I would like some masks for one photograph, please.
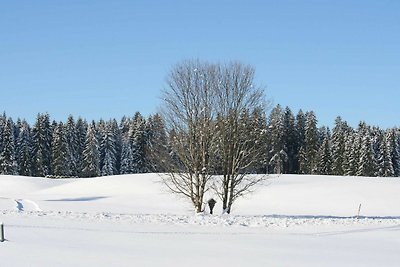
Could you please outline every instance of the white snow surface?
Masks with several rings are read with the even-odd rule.
[[[12,176],[0,176],[0,221],[4,222],[6,242],[0,243],[1,266],[189,266],[398,266],[400,260],[400,178],[343,177],[299,175],[271,175],[250,194],[235,203],[231,215],[221,214],[221,201],[209,191],[206,199],[213,197],[217,200],[214,215],[210,215],[207,207],[204,213],[196,215],[187,200],[169,192],[161,182],[160,176],[156,174],[139,174],[81,179],[54,179]],[[360,216],[356,216],[361,203]]]

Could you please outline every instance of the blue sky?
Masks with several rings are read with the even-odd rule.
[[[198,58],[210,61],[239,60],[254,66],[256,70],[257,83],[266,87],[266,94],[275,104],[288,105],[295,113],[299,108],[315,111],[321,125],[332,126],[336,116],[340,115],[355,127],[360,120],[385,128],[400,125],[398,106],[400,98],[400,1],[323,1],[225,1],[118,1],[80,1],[76,0],[60,1],[31,1],[27,0],[11,1],[3,0],[0,4],[0,110],[5,110],[12,118],[21,117],[33,121],[38,112],[49,112],[54,120],[65,120],[69,113],[89,119],[119,117],[139,111],[146,115],[156,112],[160,102],[160,91],[165,85],[165,77],[174,64],[184,59]]]

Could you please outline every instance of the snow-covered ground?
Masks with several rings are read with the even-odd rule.
[[[231,215],[221,215],[220,201],[216,204],[215,215],[204,214],[195,215],[189,202],[166,191],[157,174],[142,174],[83,179],[63,179],[57,180],[9,176],[0,176],[0,221],[4,222],[7,242],[0,243],[1,266],[309,266],[398,266],[400,259],[400,178],[376,178],[290,175],[272,176],[259,186],[254,193],[238,200]],[[355,217],[361,204],[360,218]]]

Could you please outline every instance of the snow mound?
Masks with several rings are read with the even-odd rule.
[[[0,210],[59,212],[134,214],[166,214],[193,215],[192,207],[188,200],[170,193],[162,183],[159,174],[136,174],[82,179],[52,179],[12,176],[0,176]],[[313,217],[352,217],[357,215],[361,203],[360,215],[371,217],[393,217],[400,216],[400,179],[390,178],[345,177],[329,176],[290,175],[274,175],[268,177],[263,183],[258,185],[254,192],[238,200],[233,207],[232,214],[244,216],[269,216],[275,213],[282,216]],[[222,209],[220,200],[214,210],[216,214],[220,214]],[[210,197],[217,199],[212,193],[208,193],[206,200]]]

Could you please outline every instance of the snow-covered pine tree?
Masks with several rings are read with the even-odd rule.
[[[375,176],[383,176],[383,168],[380,168],[384,166],[383,160],[384,162],[384,157],[383,153],[385,145],[384,144],[384,132],[381,130],[374,127],[373,126],[370,130],[370,134],[372,146],[373,151],[376,164],[376,171]]]
[[[7,120],[6,114],[4,112],[1,116],[0,114],[0,152],[3,151],[3,139],[4,131]],[[0,167],[2,163],[1,161],[1,157],[0,159]]]
[[[284,128],[284,114],[280,105],[279,104],[274,108],[273,108],[269,117],[268,129],[269,143],[269,153],[268,151],[269,159],[269,163],[274,173],[282,173],[284,170],[284,166],[288,159],[285,145],[284,134],[285,133]]]
[[[394,162],[395,161],[393,164],[395,170],[395,174],[397,177],[400,176],[400,129],[396,128],[394,129],[396,144],[393,145],[393,147],[397,147],[397,154],[398,156],[393,158]],[[398,161],[397,159],[398,157]]]
[[[378,171],[377,175],[381,177],[393,177],[394,175],[394,169],[391,154],[392,150],[391,145],[390,139],[389,141],[390,136],[388,135],[389,131],[386,133],[382,132],[379,140],[381,142],[379,146],[380,151],[379,152],[379,157],[377,160],[378,167]]]
[[[353,130],[348,130],[350,131],[347,131],[344,138],[345,142],[345,147],[343,159],[343,175],[348,176],[352,176],[356,175],[356,169],[354,166],[353,151],[355,136],[355,134]],[[332,155],[333,161],[335,160]]]
[[[345,171],[344,172],[345,159],[344,161],[345,151],[345,145],[346,147],[345,140],[346,132],[348,131],[346,122],[342,121],[341,117],[337,117],[335,121],[335,127],[333,128],[332,137],[332,174],[337,175],[344,175]]]
[[[95,177],[100,175],[100,158],[99,145],[96,131],[95,126],[94,122],[88,127],[87,134],[85,143],[85,147],[83,151],[83,164],[82,177]]]
[[[242,160],[240,168],[234,165],[225,165],[224,168],[231,166],[234,168],[238,168],[236,173],[256,173],[257,169],[262,167],[262,173],[266,173],[266,162],[263,162],[267,153],[267,148],[265,142],[267,135],[267,127],[266,123],[267,119],[262,107],[253,107],[251,114],[247,109],[243,109],[236,125],[232,123],[233,128],[237,127],[238,131],[238,134],[226,140],[228,145],[232,147],[231,149],[239,148],[236,157],[225,157],[225,160],[228,160],[232,163]],[[284,162],[275,164],[274,166],[278,165],[283,168],[284,167],[283,163],[287,161],[286,155],[280,155]],[[222,152],[225,153],[232,153],[229,149]],[[282,173],[283,169],[278,172]],[[243,156],[237,156],[241,154]]]
[[[115,158],[113,158],[112,154],[108,149],[104,157],[103,164],[101,171],[101,176],[107,176],[114,175],[114,174],[116,170],[114,164],[115,166]]]
[[[384,131],[379,128],[374,126],[375,127],[368,127],[369,132],[373,151],[374,159],[376,163],[376,168],[374,176],[381,176],[381,171],[380,166],[385,164],[382,162],[384,159],[384,154],[383,156],[384,148],[384,140],[385,136]]]
[[[145,120],[139,112],[137,112],[131,125],[129,132],[129,139],[131,146],[133,157],[134,164],[133,168],[135,173],[143,173],[147,172],[146,165],[145,151],[146,139],[146,124]]]
[[[101,144],[106,132],[106,122],[102,119],[99,120],[99,121],[95,123],[96,135],[97,139],[99,143],[100,161],[100,170],[102,169],[104,158],[104,153],[102,153],[102,149]]]
[[[300,164],[299,166],[300,158],[300,150],[302,146],[303,148],[305,137],[305,116],[302,110],[300,109],[296,116],[295,126],[296,138],[295,156],[294,167],[294,173],[301,173],[300,170]]]
[[[19,134],[16,144],[16,156],[18,168],[18,174],[24,176],[32,176],[32,140],[31,131],[28,123],[24,120],[23,120],[20,127]]]
[[[376,162],[373,149],[371,138],[370,131],[365,127],[362,132],[362,140],[361,144],[360,157],[358,167],[357,176],[367,176],[371,177],[376,176],[377,165]]]
[[[120,171],[121,174],[129,174],[134,173],[134,166],[132,150],[130,145],[128,141],[123,141],[122,144],[121,164]]]
[[[285,126],[283,128],[284,132],[283,136],[284,142],[284,146],[286,149],[286,151],[288,159],[286,164],[285,165],[284,173],[295,173],[295,169],[298,151],[297,150],[298,146],[297,133],[296,134],[295,120],[294,116],[290,108],[286,106],[284,113],[283,125]]]
[[[120,128],[116,119],[112,119],[110,122],[111,131],[112,131],[114,137],[115,153],[115,158],[116,160],[115,165],[115,169],[114,174],[119,174],[120,172],[121,164],[122,144],[122,137],[121,133]]]
[[[265,112],[262,108],[255,108],[250,115],[250,122],[244,126],[249,130],[249,138],[243,137],[243,141],[248,142],[253,142],[257,148],[252,151],[254,157],[249,157],[253,162],[250,169],[248,169],[248,173],[257,173],[264,174],[268,173],[268,162],[266,157],[268,153],[268,141],[267,118]]]
[[[0,153],[0,163],[1,161],[0,169],[0,173],[4,175],[16,175],[17,173],[17,163],[15,157],[15,152],[14,129],[14,124],[11,118],[9,118],[4,126],[3,134],[2,139],[3,144],[2,146],[2,150]]]
[[[351,158],[350,160],[352,168],[352,175],[356,176],[360,166],[361,158],[361,153],[363,141],[363,135],[362,131],[358,130],[357,131],[355,134],[353,141],[354,142],[353,145]]]
[[[116,174],[116,157],[115,138],[111,123],[109,121],[105,127],[103,135],[100,146],[100,151],[102,160],[101,171],[101,175],[104,176],[108,176]]]
[[[399,137],[396,133],[396,129],[389,129],[386,134],[386,140],[393,168],[393,176],[399,177],[400,173],[400,154]]]
[[[68,151],[66,162],[68,173],[67,175],[72,177],[77,176],[78,176],[79,168],[78,142],[78,138],[77,134],[75,121],[72,115],[69,115],[67,122],[65,126],[65,137],[67,144],[67,153]]]
[[[76,145],[77,145],[76,149],[77,175],[82,178],[83,162],[84,162],[83,157],[83,153],[85,146],[87,131],[88,126],[86,121],[79,117],[77,120],[75,128],[76,136]]]
[[[318,146],[318,138],[317,121],[314,111],[306,112],[305,136],[304,144],[300,150],[300,157],[299,161],[300,167],[300,172],[306,174],[311,174],[315,173],[316,169],[317,158]]]
[[[33,148],[33,175],[36,176],[44,177],[47,175],[51,174],[51,151],[52,131],[50,123],[50,119],[49,114],[45,113],[46,114],[38,114],[35,124],[32,130]]]
[[[6,124],[7,120],[6,114],[4,112],[1,116],[0,114],[0,151],[2,151],[3,147],[3,136],[4,128]],[[1,161],[0,163],[1,165]]]
[[[331,149],[330,138],[331,140],[329,129],[324,133],[324,138],[321,146],[320,146],[318,154],[317,170],[317,174],[328,175],[332,173],[332,162]]]
[[[52,149],[52,161],[51,168],[52,166],[53,175],[57,177],[68,176],[69,172],[68,168],[70,167],[70,163],[68,161],[70,152],[68,150],[68,145],[65,132],[65,128],[62,122],[59,122],[54,128],[53,132]]]

